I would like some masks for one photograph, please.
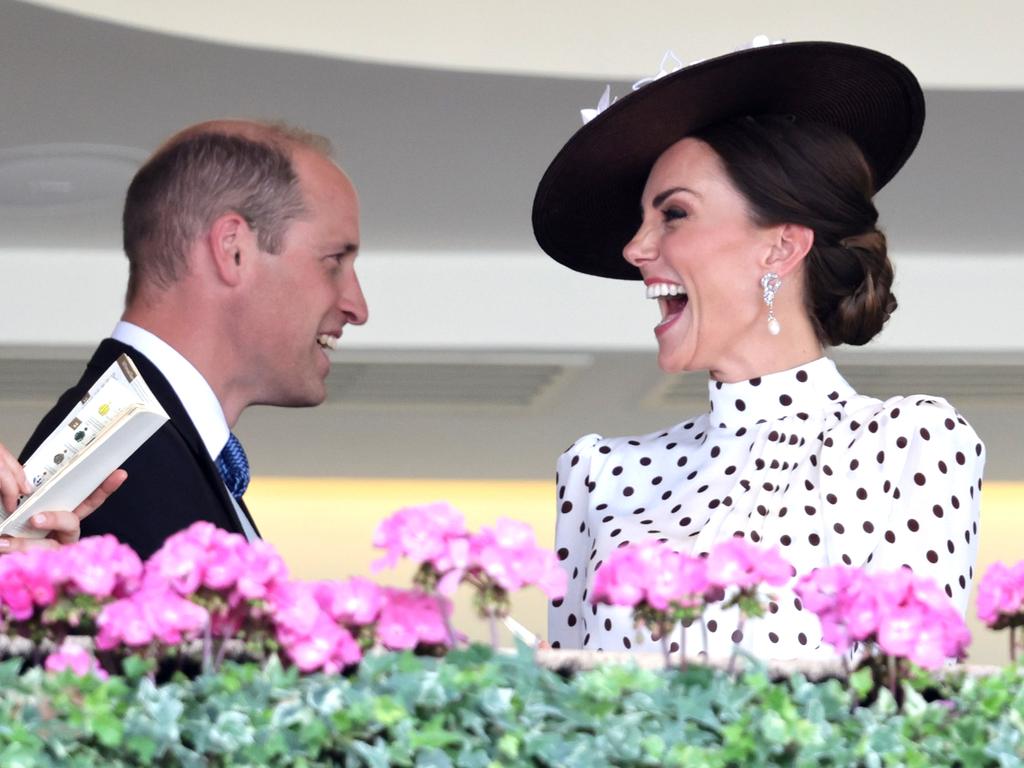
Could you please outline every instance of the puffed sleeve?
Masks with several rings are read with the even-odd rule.
[[[552,601],[549,605],[548,620],[548,638],[553,648],[581,648],[584,630],[581,614],[587,583],[587,559],[593,547],[593,539],[588,521],[590,471],[591,459],[600,436],[594,433],[580,438],[558,459],[556,475],[557,499],[555,546],[557,555],[568,576],[565,598]]]
[[[950,598],[962,614],[966,612],[978,549],[979,514],[985,451],[981,440],[965,419],[944,399],[926,396],[893,399],[886,403],[887,463],[891,457],[898,468],[887,480],[892,506],[887,524],[867,562],[868,570],[888,570],[909,566],[916,575],[933,579]]]

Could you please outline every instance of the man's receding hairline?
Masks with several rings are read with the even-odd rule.
[[[217,135],[240,138],[245,140],[268,144],[292,155],[296,149],[309,149],[333,161],[333,146],[328,138],[299,127],[280,121],[269,121],[230,119],[217,119],[194,124],[172,135],[159,146],[154,155],[159,155],[191,139],[206,135]]]

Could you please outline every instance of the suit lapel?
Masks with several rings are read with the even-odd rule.
[[[242,533],[231,497],[215,464],[210,457],[194,424],[177,394],[160,370],[144,355],[135,348],[113,339],[106,339],[100,344],[88,365],[83,380],[95,381],[121,354],[128,354],[152,392],[169,415],[169,422],[162,428],[175,430],[194,455],[208,482],[220,501],[223,512],[233,531]],[[245,505],[240,503],[240,507],[257,533],[257,529]]]

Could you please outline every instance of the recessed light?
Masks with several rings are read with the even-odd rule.
[[[47,209],[79,206],[99,202],[123,199],[125,191],[135,172],[149,154],[143,150],[132,147],[98,144],[61,143],[57,144],[24,145],[0,150],[0,207],[23,209]]]

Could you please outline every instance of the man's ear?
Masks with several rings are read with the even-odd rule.
[[[806,226],[794,224],[785,224],[777,227],[774,241],[768,254],[764,260],[762,265],[766,271],[774,272],[783,277],[791,273],[800,266],[814,244],[814,231]]]
[[[247,261],[247,254],[252,252],[249,246],[253,240],[253,234],[244,218],[236,212],[228,212],[214,220],[207,233],[207,241],[213,266],[219,278],[228,285],[237,285],[241,278],[242,269]]]

